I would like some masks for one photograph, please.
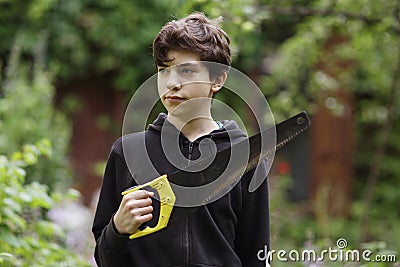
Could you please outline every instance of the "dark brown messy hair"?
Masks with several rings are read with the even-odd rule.
[[[227,34],[219,26],[221,19],[213,20],[209,19],[202,13],[197,12],[179,20],[173,20],[167,23],[160,31],[154,40],[153,45],[153,56],[156,66],[166,66],[166,62],[174,60],[166,56],[170,50],[181,50],[191,52],[199,55],[201,61],[216,62],[227,66],[223,68],[219,67],[210,69],[210,76],[217,77],[227,70],[231,63],[231,54],[229,46],[230,40]]]

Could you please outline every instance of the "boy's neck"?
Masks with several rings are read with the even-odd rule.
[[[188,140],[192,142],[201,137],[202,136],[206,135],[219,128],[217,123],[213,119],[211,116],[195,117],[197,118],[187,121],[188,120],[183,121],[181,118],[168,114],[167,118],[169,122],[175,126]]]

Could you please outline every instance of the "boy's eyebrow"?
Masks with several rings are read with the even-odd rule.
[[[175,65],[178,67],[198,67],[200,64],[197,62],[186,62],[188,63],[183,63]]]
[[[160,65],[156,67],[159,69],[169,68],[174,67],[182,68],[191,67],[199,67],[201,63],[196,61],[194,62],[190,62],[182,63],[174,65],[170,65],[166,64],[161,66]]]

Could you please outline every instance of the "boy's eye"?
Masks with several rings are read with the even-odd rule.
[[[181,68],[181,73],[186,74],[193,74],[195,71],[193,69],[189,68],[183,68],[182,70]]]

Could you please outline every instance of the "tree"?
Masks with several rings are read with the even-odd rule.
[[[274,109],[287,114],[293,107],[302,108],[315,107],[316,96],[320,97],[321,103],[335,115],[340,115],[348,106],[334,93],[344,86],[353,99],[356,136],[355,157],[356,172],[355,177],[357,182],[356,199],[363,199],[363,209],[356,208],[356,217],[362,221],[361,240],[367,240],[381,236],[393,241],[390,235],[374,230],[372,223],[378,222],[380,217],[390,215],[393,220],[385,223],[387,228],[394,229],[394,223],[399,219],[398,214],[393,213],[393,202],[396,198],[390,188],[399,183],[400,171],[393,167],[400,150],[399,137],[394,134],[399,126],[395,122],[399,116],[399,91],[400,23],[399,12],[400,6],[398,1],[333,1],[319,0],[308,1],[307,5],[299,4],[295,1],[280,1],[278,6],[275,1],[264,1],[263,12],[269,11],[273,16],[288,15],[302,18],[302,22],[297,27],[295,35],[286,41],[280,49],[280,59],[273,74],[265,79],[265,91],[271,93],[271,88],[278,89],[273,92],[276,96],[272,103]],[[333,75],[319,66],[320,62],[332,63],[326,57],[327,55],[346,62],[351,61],[353,66]],[[339,36],[347,40],[334,46],[328,55],[325,45]],[[337,67],[330,65],[329,70]]]

